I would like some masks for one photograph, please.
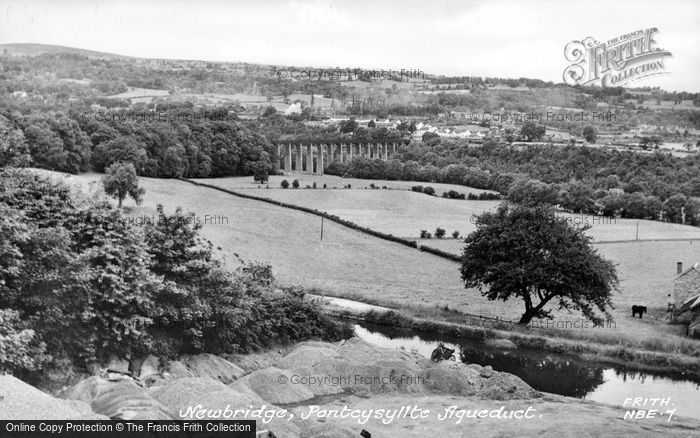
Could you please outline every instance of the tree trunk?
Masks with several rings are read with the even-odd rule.
[[[123,198],[121,197],[119,197],[118,202],[118,208],[120,209],[122,208],[122,204]]]
[[[535,309],[530,309],[525,312],[522,316],[518,323],[519,324],[523,325],[527,325],[535,315],[536,313]]]
[[[555,295],[545,295],[543,300],[540,301],[540,303],[533,307],[531,299],[528,293],[525,297],[525,304],[526,310],[519,321],[519,324],[524,325],[528,324],[532,318],[536,316],[539,312]]]

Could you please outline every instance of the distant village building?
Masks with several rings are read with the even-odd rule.
[[[301,103],[295,103],[291,105],[284,111],[284,115],[299,114],[303,113],[302,112],[302,107]]]
[[[690,269],[683,271],[682,266],[682,261],[677,264],[677,271],[678,275],[674,281],[672,322],[676,323],[689,325],[688,334],[694,337],[700,337],[700,271],[696,262]]]
[[[108,96],[108,98],[117,99],[128,99],[132,105],[140,103],[147,104],[151,104],[155,98],[165,98],[171,96],[168,90],[145,89],[141,88],[134,88],[130,90],[116,95]]]

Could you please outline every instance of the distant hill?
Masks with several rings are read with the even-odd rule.
[[[89,50],[57,45],[44,44],[24,43],[12,43],[10,44],[0,44],[0,53],[5,53],[18,56],[35,56],[50,53],[66,53],[77,54],[93,58],[130,58],[132,57],[109,53]]]

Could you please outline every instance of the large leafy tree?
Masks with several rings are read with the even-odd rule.
[[[609,318],[608,308],[612,307],[611,298],[612,291],[617,289],[618,281],[614,265],[601,257],[591,245],[590,238],[584,234],[585,229],[574,229],[563,219],[557,217],[552,209],[547,207],[509,207],[503,204],[495,213],[487,212],[477,218],[477,230],[466,237],[461,272],[465,287],[474,287],[491,300],[507,300],[514,297],[523,299],[525,310],[519,322],[526,325],[533,318],[552,318],[551,311],[546,309],[548,303],[557,304],[560,309],[578,310],[587,318],[599,325],[604,321],[599,312],[603,313]]]
[[[118,205],[120,209],[124,200],[128,195],[139,205],[142,201],[142,197],[146,190],[138,186],[138,178],[133,163],[116,163],[107,168],[106,175],[102,178],[102,183],[105,191],[108,195],[118,199]]]
[[[546,133],[546,127],[532,122],[527,122],[522,126],[520,134],[528,139],[527,140],[532,142],[541,140]]]

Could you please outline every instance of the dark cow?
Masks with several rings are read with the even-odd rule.
[[[643,314],[647,312],[647,307],[645,306],[632,305],[632,314],[634,318],[638,313],[641,320]]]
[[[439,343],[438,347],[432,352],[431,357],[432,362],[438,362],[442,360],[456,360],[454,353],[455,350],[445,347],[443,343]]]

